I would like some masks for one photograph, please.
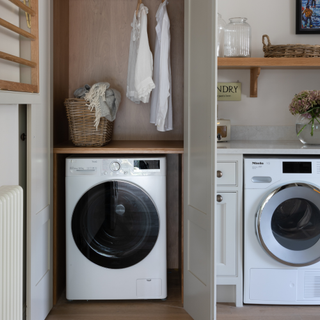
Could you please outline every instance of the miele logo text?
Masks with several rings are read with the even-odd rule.
[[[265,163],[261,162],[252,162],[252,164],[257,165],[263,165]]]

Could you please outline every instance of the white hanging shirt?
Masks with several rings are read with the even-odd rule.
[[[135,87],[137,91],[140,101],[147,103],[149,102],[150,94],[155,85],[152,79],[153,67],[153,59],[149,44],[148,36],[147,31],[147,18],[148,8],[141,4],[140,5],[138,18],[140,18],[140,37],[137,52],[137,57],[135,69]]]
[[[132,101],[138,104],[140,103],[139,97],[135,87],[135,69],[137,57],[137,53],[138,45],[140,34],[140,22],[137,17],[135,12],[134,14],[133,21],[131,25],[132,27],[130,43],[129,52],[128,68],[127,83],[127,89],[126,96]]]
[[[170,23],[167,11],[167,0],[161,3],[156,14],[156,18],[157,22],[156,29],[155,57],[154,64],[154,74],[155,88],[152,93],[151,100],[151,105],[150,122],[156,125],[158,131],[168,131],[173,129],[172,112],[172,82],[171,73],[170,50],[170,43],[171,39],[170,34]]]
[[[140,5],[138,15],[134,14],[134,20],[133,18],[129,55],[127,85],[127,97],[131,100],[136,103],[144,102],[145,103],[149,102],[150,94],[155,85],[152,79],[153,67],[153,58],[150,50],[147,29],[147,18],[148,8],[141,4]]]

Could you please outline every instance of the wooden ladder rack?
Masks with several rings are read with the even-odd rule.
[[[0,90],[6,90],[13,91],[39,93],[39,36],[38,13],[38,0],[29,0],[30,4],[30,8],[19,0],[8,0],[30,15],[31,27],[30,32],[24,30],[12,24],[5,20],[0,18],[0,26],[5,28],[22,36],[30,40],[31,42],[31,60],[27,60],[20,57],[16,56],[0,51],[0,59],[1,59],[31,67],[31,84],[25,84],[25,83],[2,80],[0,80]]]

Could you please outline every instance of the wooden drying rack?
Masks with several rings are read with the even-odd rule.
[[[19,82],[0,80],[0,90],[6,90],[13,91],[39,93],[39,36],[38,13],[38,0],[29,0],[30,7],[18,0],[8,0],[21,9],[30,15],[31,27],[30,32],[24,30],[12,24],[5,20],[0,18],[0,26],[1,26],[30,40],[31,42],[31,60],[27,60],[20,57],[16,56],[0,51],[0,58],[9,61],[31,67],[31,84],[27,84]]]

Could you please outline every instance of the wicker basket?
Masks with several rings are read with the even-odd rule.
[[[291,58],[301,57],[305,58],[320,57],[320,45],[304,45],[300,44],[292,45],[271,45],[271,43],[268,35],[263,35],[262,38],[264,57],[271,57],[278,58],[282,57]],[[265,43],[265,39],[267,39],[267,44]]]
[[[94,125],[95,117],[95,112],[88,109],[88,103],[83,99],[71,98],[65,100],[66,111],[70,130],[71,139],[74,145],[87,147],[91,146],[100,147],[106,144],[111,141],[112,137],[113,127],[113,122],[108,121],[105,117],[100,118],[100,122],[97,131]]]

